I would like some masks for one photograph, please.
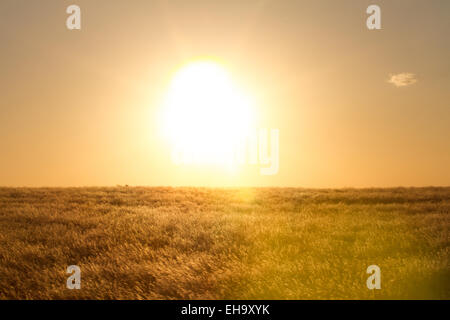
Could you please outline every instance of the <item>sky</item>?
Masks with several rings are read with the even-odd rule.
[[[113,185],[169,186],[262,186],[327,188],[346,187],[450,186],[450,2],[446,0],[398,0],[394,1],[334,0],[277,1],[269,0],[226,1],[190,0],[95,0],[49,1],[1,0],[0,8],[0,186],[106,186]],[[172,81],[178,70],[191,61],[212,59],[221,63],[238,87],[252,97],[258,128],[277,129],[279,133],[279,168],[275,175],[262,175],[258,165],[244,165],[233,171],[209,166],[176,165],[171,159],[170,146],[161,134],[159,116]],[[381,30],[368,30],[366,9],[371,3],[381,7]],[[68,30],[66,7],[77,4],[81,10],[81,30]]]

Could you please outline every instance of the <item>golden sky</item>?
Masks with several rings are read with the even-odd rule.
[[[349,0],[308,1],[236,0],[219,1],[199,0],[144,0],[48,1],[2,0],[0,4],[0,186],[41,186],[138,185],[371,187],[450,185],[450,2],[446,0],[415,1]],[[238,87],[253,98],[258,128],[279,129],[279,170],[277,174],[266,176],[260,174],[259,167],[246,165],[233,172],[205,166],[174,165],[170,157],[170,148],[160,133],[158,115],[174,74],[189,61],[209,58],[220,62]],[[372,3],[381,7],[382,30],[368,30],[366,9]],[[68,30],[66,7],[74,3],[81,7],[81,30]]]

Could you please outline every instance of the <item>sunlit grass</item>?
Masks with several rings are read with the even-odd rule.
[[[339,190],[271,189],[133,188],[119,187],[115,188],[29,189],[0,188],[0,298],[39,299],[71,298],[114,299],[212,299],[218,298],[251,299],[316,299],[431,298],[450,299],[449,262],[450,188]],[[82,274],[81,290],[66,289],[66,267],[72,264],[80,265]],[[381,290],[368,290],[366,286],[366,267],[374,263],[381,268]]]

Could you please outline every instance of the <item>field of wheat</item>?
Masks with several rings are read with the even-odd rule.
[[[333,299],[450,299],[450,238],[450,188],[342,189],[258,188],[252,189],[165,188],[119,187],[107,188],[0,188],[0,299]],[[77,264],[81,269],[81,290],[66,289],[66,267]],[[369,290],[366,285],[368,265],[378,265],[381,270],[381,290]]]

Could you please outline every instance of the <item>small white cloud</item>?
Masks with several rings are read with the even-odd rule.
[[[398,74],[391,74],[390,73],[388,82],[396,86],[397,87],[403,87],[411,85],[417,82],[418,81],[415,74],[413,73],[400,73]]]

